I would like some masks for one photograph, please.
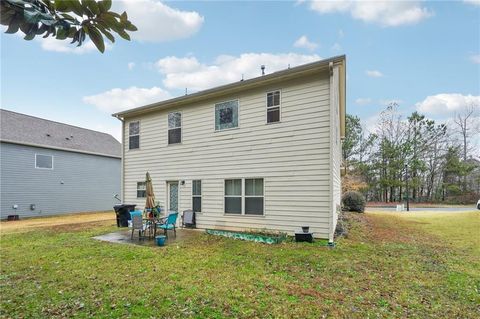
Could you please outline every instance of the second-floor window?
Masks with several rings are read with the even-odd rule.
[[[228,101],[215,104],[215,130],[218,131],[226,129],[234,128],[238,127],[238,100],[231,100],[233,101]]]
[[[139,121],[135,121],[137,122],[130,122],[129,125],[129,149],[137,149],[139,148],[140,138],[140,125]]]
[[[168,144],[176,144],[181,143],[181,138],[182,134],[181,130],[182,122],[181,116],[183,115],[179,112],[173,112],[168,114]]]
[[[53,169],[53,156],[49,155],[35,154],[35,168],[42,169]]]
[[[280,92],[279,90],[267,93],[267,123],[272,123],[279,122],[280,120]]]

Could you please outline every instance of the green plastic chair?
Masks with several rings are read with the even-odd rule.
[[[163,222],[159,223],[157,223],[157,228],[163,229],[164,231],[165,236],[168,238],[168,230],[172,230],[174,231],[174,235],[176,238],[176,222],[178,217],[178,213],[176,212],[172,213],[171,213],[165,218]]]

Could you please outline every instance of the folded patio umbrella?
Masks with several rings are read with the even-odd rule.
[[[146,174],[146,200],[145,209],[150,209],[154,207],[155,205],[155,198],[154,194],[152,181],[150,175],[148,171]]]

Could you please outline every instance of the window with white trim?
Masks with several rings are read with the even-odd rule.
[[[225,213],[230,214],[242,214],[242,179],[225,179]]]
[[[176,144],[181,143],[182,135],[181,128],[182,124],[182,120],[181,118],[182,114],[179,112],[173,112],[168,114],[168,144]]]
[[[267,123],[272,123],[279,122],[280,120],[280,92],[278,89],[277,91],[269,92],[267,94],[267,106],[266,104],[267,112]]]
[[[224,205],[226,214],[253,215],[264,215],[264,178],[247,178],[245,179],[225,179],[225,192]]]
[[[146,198],[146,182],[137,182],[137,198]]]
[[[238,127],[238,100],[231,100],[233,101],[228,101],[220,103],[215,104],[215,129],[216,131]]]
[[[139,121],[134,121],[136,122],[130,122],[129,125],[129,148],[130,150],[135,149],[139,149],[140,137],[140,125]]]
[[[35,154],[35,168],[40,169],[53,169],[53,156],[49,155]]]
[[[201,184],[201,180],[193,180],[192,183],[192,208],[194,212],[201,212],[202,206],[202,198],[201,193],[202,195]]]
[[[264,187],[263,178],[258,178],[256,179],[245,179],[245,209],[244,213],[247,215],[263,215],[264,207]]]

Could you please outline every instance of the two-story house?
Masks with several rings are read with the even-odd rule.
[[[120,193],[121,161],[121,145],[114,137],[108,134],[36,117],[6,110],[0,108],[0,218],[4,219],[11,215],[17,215],[21,218],[63,214],[67,213],[111,210],[113,205],[119,202],[112,196]]]
[[[251,229],[264,229],[284,231],[292,234],[303,226],[309,226],[315,237],[332,239],[340,207],[341,185],[340,177],[341,143],[345,128],[345,56],[339,56],[222,86],[113,114],[123,123],[123,143],[122,194],[124,201],[143,205],[145,172],[150,172],[154,183],[155,197],[165,205],[167,210],[180,211],[191,209],[197,212],[196,220],[198,228],[210,228],[240,230]]]

